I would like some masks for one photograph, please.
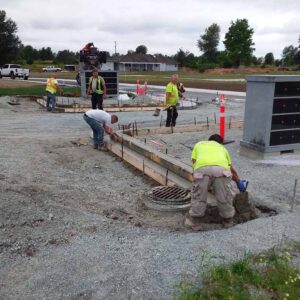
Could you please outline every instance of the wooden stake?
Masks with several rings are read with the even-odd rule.
[[[166,175],[166,181],[165,185],[167,186],[168,184],[168,170],[167,168]]]
[[[135,124],[133,122],[132,127],[132,137],[134,137],[135,128]]]
[[[122,135],[121,146],[122,160],[123,162],[124,150],[124,146],[123,137]]]
[[[137,122],[135,120],[135,126],[136,132],[136,136],[138,136]]]

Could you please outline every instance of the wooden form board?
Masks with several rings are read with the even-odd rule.
[[[191,182],[182,177],[161,165],[142,155],[129,148],[123,144],[123,145],[113,140],[109,147],[109,150],[142,172],[146,175],[150,177],[160,184],[163,185],[173,186],[176,185],[181,187],[187,189],[191,188]]]
[[[123,143],[123,149],[125,145],[125,147],[144,157],[170,171],[190,182],[192,182],[193,178],[193,171],[191,166],[187,165],[180,161],[176,159],[158,151],[148,146],[142,142],[121,132],[117,132],[118,137],[117,141],[121,146]]]

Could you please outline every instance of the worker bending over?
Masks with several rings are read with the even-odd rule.
[[[220,216],[223,218],[223,226],[226,228],[233,226],[233,218],[235,214],[235,210],[233,204],[233,200],[238,191],[236,183],[240,183],[236,170],[231,165],[231,159],[227,150],[223,145],[223,139],[219,134],[215,134],[210,136],[208,141],[201,141],[194,145],[191,157],[193,165],[193,186],[191,194],[191,207],[188,216],[185,221],[186,226],[197,230],[201,230],[202,217],[204,217],[207,206],[207,199],[209,187],[212,187],[215,195]],[[235,181],[231,180],[233,175]]]
[[[117,122],[118,122],[118,117],[115,115],[111,115],[108,113],[102,110],[95,110],[91,109],[93,110],[88,110],[84,115],[83,117],[86,122],[91,128],[93,132],[93,135],[94,149],[102,150],[103,151],[107,151],[107,148],[105,147],[104,140],[104,132],[111,135],[113,132],[111,125]]]

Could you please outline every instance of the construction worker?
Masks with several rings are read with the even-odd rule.
[[[91,97],[92,109],[97,109],[103,110],[103,100],[106,96],[106,87],[104,79],[100,76],[99,75],[97,69],[93,69],[92,73],[92,77],[90,77],[87,91],[87,95],[91,94]]]
[[[179,95],[178,89],[177,86],[178,79],[178,75],[175,74],[171,76],[171,80],[166,87],[166,99],[165,101],[167,113],[166,127],[175,126],[176,124],[176,120],[178,116],[177,108],[176,107],[178,103]]]
[[[56,97],[55,95],[58,89],[59,90],[61,94],[63,91],[59,86],[57,81],[56,78],[56,74],[51,74],[51,76],[47,81],[46,87],[47,101],[46,108],[47,106],[47,111],[50,111],[55,112],[56,102]],[[51,103],[51,109],[50,106],[50,101]]]
[[[94,149],[102,150],[103,151],[107,151],[107,148],[105,147],[104,140],[104,132],[111,135],[113,134],[113,131],[111,127],[111,124],[118,122],[118,117],[115,115],[111,115],[108,113],[102,110],[95,110],[91,109],[93,110],[88,110],[84,115],[83,117],[86,122],[91,128],[93,132],[93,135]]]
[[[219,134],[215,134],[210,136],[208,141],[201,141],[194,145],[191,157],[194,171],[193,176],[194,180],[191,195],[191,207],[188,215],[185,221],[186,226],[196,230],[201,230],[201,222],[203,225],[203,218],[205,214],[207,203],[208,190],[211,186],[214,191],[220,216],[223,218],[223,226],[226,228],[233,226],[233,218],[235,214],[235,210],[233,206],[233,200],[238,191],[236,183],[232,179],[233,175],[235,180],[239,180],[236,170],[231,165],[231,159],[229,153],[223,145],[223,139]]]

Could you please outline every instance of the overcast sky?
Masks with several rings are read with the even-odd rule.
[[[275,58],[280,58],[283,48],[289,45],[298,46],[298,38],[300,34],[300,0],[183,0],[128,0],[124,1],[120,0],[11,0],[0,0],[0,9],[5,10],[8,16],[18,24],[18,35],[24,45],[31,45],[36,48],[51,47],[53,51],[68,49],[78,51],[88,42],[93,42],[99,49],[115,53],[115,40],[117,45],[117,52],[124,54],[129,50],[135,50],[137,46],[142,44],[146,45],[150,54],[159,53],[171,55],[176,53],[179,48],[200,55],[199,50],[196,45],[200,35],[204,33],[205,29],[213,23],[217,23],[221,28],[221,39],[218,50],[224,50],[223,40],[232,20],[247,18],[250,25],[254,30],[253,40],[255,44],[255,55],[259,57],[273,51]]]

